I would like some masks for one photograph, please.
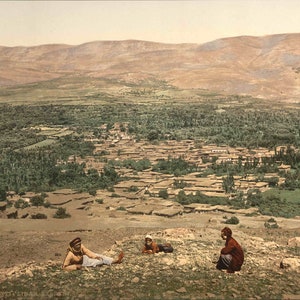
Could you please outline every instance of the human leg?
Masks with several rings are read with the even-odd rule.
[[[83,261],[82,266],[85,267],[94,267],[103,265],[105,262],[99,254],[100,259],[89,258],[88,256],[84,255],[83,256]]]
[[[220,270],[224,269],[228,269],[229,266],[232,259],[232,256],[229,254],[223,255],[225,254],[221,254],[217,263],[216,268]]]
[[[124,253],[125,252],[121,251],[117,258],[113,260],[112,264],[113,263],[121,263],[124,257]]]

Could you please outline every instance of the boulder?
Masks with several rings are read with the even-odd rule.
[[[300,247],[300,237],[294,237],[290,239],[289,238],[287,245],[290,247]]]
[[[300,258],[291,257],[289,258],[283,258],[281,262],[280,263],[280,268],[287,269],[289,269],[300,272]]]

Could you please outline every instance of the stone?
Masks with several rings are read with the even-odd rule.
[[[177,288],[176,292],[181,293],[186,293],[187,291],[185,287],[182,287],[178,289]]]
[[[131,281],[133,283],[137,283],[141,280],[137,277],[134,277]]]
[[[292,257],[288,258],[283,258],[281,262],[280,263],[280,268],[287,269],[291,269],[300,272],[300,258],[297,258]]]
[[[28,269],[27,271],[26,269],[26,275],[30,276],[28,277],[33,277],[33,275],[32,271]]]
[[[300,237],[294,237],[290,239],[289,238],[287,245],[290,247],[300,247]]]

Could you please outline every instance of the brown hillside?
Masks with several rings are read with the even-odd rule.
[[[258,97],[283,99],[296,102],[300,95],[300,34],[281,34],[261,37],[245,36],[221,39],[203,44],[166,44],[143,41],[130,40],[124,41],[98,41],[75,46],[67,45],[44,45],[32,47],[0,47],[0,86],[22,84],[48,80],[65,76],[78,76],[121,79],[130,82],[136,82],[149,78],[164,80],[171,84],[180,88],[200,88],[223,93],[238,94],[247,94]]]

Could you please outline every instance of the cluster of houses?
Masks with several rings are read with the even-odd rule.
[[[222,146],[202,143],[194,140],[168,140],[157,143],[152,143],[146,140],[136,140],[126,133],[126,130],[120,130],[125,124],[115,124],[114,128],[111,129],[105,139],[98,139],[91,135],[87,140],[92,141],[95,145],[94,156],[82,158],[71,156],[68,161],[85,162],[87,167],[96,169],[102,171],[104,166],[109,160],[122,161],[130,159],[136,161],[147,159],[154,165],[160,160],[171,158],[181,158],[185,161],[195,166],[200,170],[205,170],[209,168],[214,161],[216,164],[225,163],[236,163],[241,159],[243,161],[257,159],[261,162],[262,158],[274,156],[274,150],[270,150],[265,148],[249,149],[240,147],[234,148],[226,145]],[[162,189],[166,189],[169,196],[175,196],[181,190],[174,186],[175,179],[186,183],[184,188],[185,194],[195,193],[198,191],[210,196],[227,196],[223,187],[223,178],[214,174],[200,177],[198,172],[178,177],[171,175],[154,172],[150,169],[139,172],[134,172],[134,170],[120,167],[118,171],[121,176],[128,177],[129,179],[118,184],[114,188],[116,193],[121,194],[125,194],[129,197],[139,197],[149,195],[158,195]],[[266,181],[259,181],[256,176],[249,174],[246,176],[234,176],[235,190],[246,194],[249,189],[258,189],[262,191],[269,189],[269,183]],[[53,128],[42,128],[47,131],[56,137],[62,135],[70,134],[70,131],[63,128]],[[265,178],[277,177],[279,185],[284,182],[284,178],[279,177],[275,172],[269,174],[265,174]],[[287,165],[281,165],[278,169],[288,171],[291,167]],[[136,191],[134,195],[127,193],[130,189]]]
[[[105,139],[89,138],[95,145],[94,155],[82,158],[73,156],[69,157],[69,162],[85,163],[87,169],[93,168],[101,172],[109,160],[122,162],[126,160],[132,160],[136,162],[146,159],[150,161],[152,166],[161,160],[174,159],[180,158],[197,167],[195,172],[176,177],[172,174],[165,174],[153,171],[151,167],[143,171],[139,171],[124,167],[120,164],[116,164],[116,169],[123,180],[113,187],[113,194],[127,202],[127,211],[133,210],[133,214],[143,206],[143,212],[160,206],[154,200],[161,196],[162,190],[171,201],[180,191],[184,190],[185,194],[194,194],[200,192],[208,196],[221,197],[230,197],[235,195],[226,193],[223,186],[224,180],[222,176],[218,176],[212,172],[206,172],[214,162],[218,164],[223,162],[236,163],[242,161],[257,159],[261,163],[262,158],[274,156],[274,151],[263,148],[249,150],[245,148],[234,148],[226,146],[209,145],[192,140],[183,140],[179,141],[171,140],[152,143],[146,140],[136,140],[119,129],[111,132]],[[249,190],[257,189],[263,192],[269,189],[269,182],[259,180],[253,173],[246,176],[234,176],[235,191],[246,195]],[[8,211],[4,202],[0,209],[0,214],[6,212],[7,218],[16,218],[16,210]],[[168,208],[167,215],[177,214],[182,211],[182,207],[174,209],[174,202],[170,204],[163,203],[173,209]],[[277,178],[279,186],[285,180],[276,173],[264,174],[264,178]],[[10,191],[7,195],[11,201],[16,201],[21,197]],[[34,194],[28,193],[21,198],[29,203]],[[140,206],[131,206],[130,200],[141,200]],[[278,168],[287,171],[291,168],[287,165],[282,165]],[[157,214],[167,214],[163,206]],[[111,197],[108,192],[102,191],[101,195]],[[55,135],[61,133],[56,130]],[[203,211],[203,204],[199,209]],[[182,187],[178,182],[184,183]],[[144,200],[149,200],[146,205]],[[52,205],[54,200],[50,198]],[[193,210],[198,209],[193,206]]]
[[[193,140],[185,140],[179,141],[173,140],[169,140],[158,143],[152,143],[146,140],[141,140],[137,141],[125,133],[115,129],[107,139],[100,141],[94,138],[95,148],[95,155],[84,159],[87,167],[102,170],[107,161],[111,160],[122,161],[130,159],[136,161],[148,158],[153,166],[160,160],[171,158],[181,158],[185,161],[195,166],[200,170],[204,170],[210,167],[213,161],[217,163],[226,162],[237,163],[240,157],[244,161],[251,159],[256,158],[261,162],[262,158],[274,156],[274,150],[259,148],[251,151],[245,148],[233,148],[228,146],[206,145]],[[161,190],[165,189],[171,197],[176,195],[181,190],[174,186],[175,179],[186,183],[184,188],[185,194],[195,193],[198,191],[210,196],[227,196],[223,187],[223,178],[214,174],[208,175],[204,177],[200,177],[198,172],[191,173],[187,175],[176,177],[173,175],[154,172],[150,169],[138,172],[134,172],[133,170],[119,167],[118,171],[122,176],[131,178],[114,186],[115,193],[122,195],[132,197],[137,197],[149,195],[158,195]],[[249,174],[246,176],[234,176],[235,189],[240,192],[246,193],[250,189],[258,189],[263,192],[269,189],[269,182],[258,181],[254,175]],[[279,177],[275,172],[269,174],[265,174],[265,178],[278,177],[278,184],[284,183],[284,178]],[[283,170],[289,170],[290,166],[282,164],[279,168]],[[128,195],[128,191],[134,187],[135,195]]]

